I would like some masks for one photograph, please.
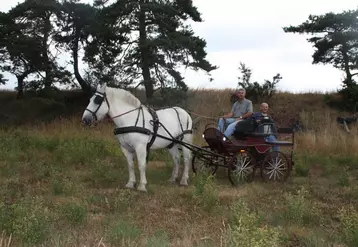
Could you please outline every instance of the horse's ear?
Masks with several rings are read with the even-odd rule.
[[[96,92],[96,88],[92,86],[90,86],[90,92],[92,95]]]

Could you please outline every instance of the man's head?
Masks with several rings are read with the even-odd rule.
[[[260,107],[260,111],[265,114],[267,114],[269,107],[267,103],[263,102],[264,103],[261,103]]]
[[[236,96],[240,99],[238,100],[243,100],[245,98],[246,94],[246,90],[244,88],[240,88],[236,93]]]

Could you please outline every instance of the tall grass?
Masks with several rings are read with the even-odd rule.
[[[94,127],[88,128],[81,125],[81,111],[68,118],[58,118],[50,123],[0,129],[0,232],[0,246],[44,245],[48,246],[259,246],[357,246],[358,181],[357,128],[347,135],[334,121],[339,113],[329,109],[322,103],[322,94],[296,94],[280,93],[269,102],[271,111],[281,128],[291,123],[287,119],[299,116],[308,131],[295,133],[295,167],[292,175],[286,184],[264,184],[260,180],[233,188],[228,181],[226,171],[221,169],[215,177],[203,177],[190,175],[190,187],[183,188],[166,182],[171,173],[172,162],[165,150],[153,151],[147,168],[148,190],[147,195],[123,188],[129,176],[125,159],[113,134],[114,125],[108,119]],[[216,117],[230,110],[230,90],[193,90],[188,103],[191,112],[213,118],[202,118],[195,133],[195,145],[205,144],[201,135],[206,123],[218,121]],[[255,104],[255,110],[260,110]]]

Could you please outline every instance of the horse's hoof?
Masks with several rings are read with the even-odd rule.
[[[182,186],[188,186],[188,185],[187,181],[181,181],[180,184]]]
[[[176,184],[178,178],[173,178],[172,176],[169,180],[168,178],[168,182],[175,184]]]
[[[131,182],[128,182],[125,187],[130,189],[134,189],[135,187],[135,183]]]
[[[146,185],[140,184],[137,188],[138,191],[147,192],[147,190],[145,186]]]

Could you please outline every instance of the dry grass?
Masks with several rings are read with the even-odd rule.
[[[0,247],[28,245],[35,246],[208,246],[357,246],[358,240],[358,206],[358,157],[356,151],[358,147],[357,128],[348,136],[333,122],[338,113],[327,108],[322,102],[322,95],[317,93],[297,94],[279,93],[270,103],[272,113],[277,114],[279,125],[284,126],[290,122],[283,117],[299,115],[309,131],[296,134],[295,157],[296,167],[286,184],[265,184],[258,178],[252,183],[233,187],[229,184],[225,170],[221,169],[212,181],[190,175],[190,186],[181,188],[166,181],[170,176],[172,167],[170,156],[164,151],[152,152],[147,172],[149,185],[147,194],[124,188],[128,175],[126,162],[113,135],[113,123],[106,121],[93,128],[84,128],[80,123],[81,112],[68,119],[62,118],[50,123],[0,131],[0,199],[0,230],[4,231],[0,240]],[[229,90],[196,90],[188,102],[193,112],[212,117],[225,113],[230,109]],[[209,119],[201,119],[196,135],[196,145],[204,144],[200,133]]]
[[[12,237],[11,233],[10,236],[6,236],[5,231],[3,231],[0,238],[0,247],[10,247],[12,238]]]

